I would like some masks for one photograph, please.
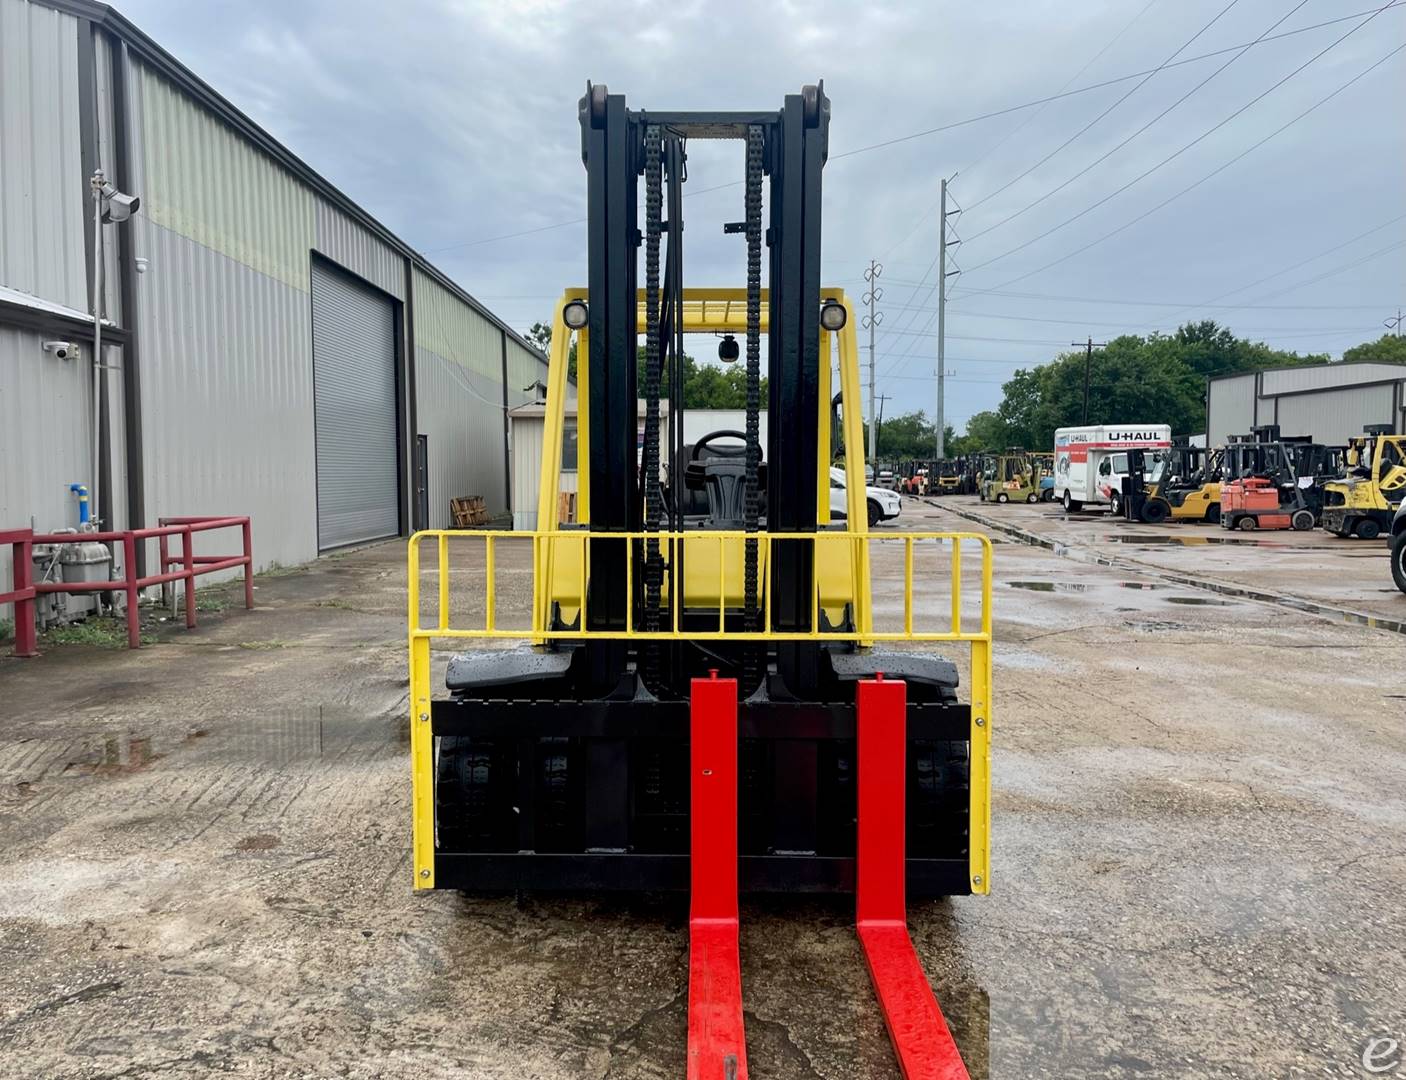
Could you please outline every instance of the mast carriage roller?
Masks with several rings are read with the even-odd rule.
[[[527,532],[419,533],[410,541],[410,624],[415,887],[472,890],[691,890],[688,1076],[747,1077],[738,944],[738,892],[854,893],[858,932],[905,1076],[968,1076],[907,934],[904,897],[984,893],[989,889],[990,542],[976,534],[868,531],[857,344],[849,297],[821,283],[821,191],[831,112],[821,84],[786,97],[779,111],[659,112],[628,109],[624,97],[589,84],[578,110],[588,195],[587,286],[565,290],[554,315],[536,529]],[[684,287],[682,198],[689,140],[736,140],[745,174],[740,219],[721,226],[741,239],[744,287]],[[721,335],[724,359],[746,358],[745,426],[684,442],[682,383],[685,333]],[[506,550],[530,552],[534,586],[530,628],[499,626],[494,571]],[[448,585],[450,543],[476,552],[487,576],[485,612],[477,626],[453,626]],[[576,346],[579,412],[576,522],[557,521],[570,349]],[[889,589],[896,555],[902,566],[902,627],[875,624],[870,558],[884,558]],[[430,687],[430,641],[520,638],[517,648],[461,652],[449,661],[443,694]],[[947,560],[951,587],[914,599],[913,568],[915,558]],[[842,435],[848,512],[831,515],[829,478],[833,434]],[[971,657],[967,701],[959,700],[957,665],[911,644],[955,643]],[[438,585],[438,620],[422,626],[422,574]],[[767,376],[768,437],[760,439],[761,377]]]

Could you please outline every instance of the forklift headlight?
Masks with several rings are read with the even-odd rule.
[[[585,302],[581,300],[572,300],[565,305],[563,311],[563,318],[567,327],[574,330],[583,329],[587,324],[589,316],[588,308]]]
[[[845,326],[847,321],[847,311],[842,304],[832,301],[826,301],[822,306],[820,314],[820,324],[826,331],[837,332]]]

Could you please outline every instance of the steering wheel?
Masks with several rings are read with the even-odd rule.
[[[709,433],[695,443],[692,450],[691,459],[695,461],[700,460],[703,448],[715,440],[720,440],[726,438],[736,439],[744,444],[742,450],[731,452],[721,452],[719,456],[735,457],[744,452],[747,439],[746,433],[733,429],[721,429]]]

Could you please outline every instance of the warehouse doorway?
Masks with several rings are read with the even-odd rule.
[[[399,534],[400,482],[397,412],[396,319],[395,302],[379,291],[331,265],[314,259],[311,266],[318,545],[321,551]]]

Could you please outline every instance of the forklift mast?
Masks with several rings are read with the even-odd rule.
[[[822,170],[827,158],[830,105],[821,83],[787,97],[778,111],[686,112],[630,110],[624,96],[590,83],[579,107],[582,157],[586,169],[590,356],[589,363],[590,529],[594,532],[628,532],[660,526],[650,518],[657,498],[658,380],[665,352],[677,365],[682,358],[682,187],[687,139],[732,139],[745,144],[745,222],[726,224],[724,232],[744,232],[747,249],[747,511],[743,527],[756,532],[759,490],[758,387],[762,242],[769,247],[767,406],[770,417],[814,418],[819,406],[819,370]],[[769,533],[813,532],[816,526],[818,433],[815,423],[774,423],[768,430],[766,528]],[[782,631],[809,631],[814,558],[808,544],[777,544],[769,568],[773,626]],[[591,630],[623,630],[626,624],[625,552],[621,543],[602,543],[592,548]],[[639,489],[619,479],[637,474],[637,250],[643,239],[646,249],[646,356],[644,482]],[[793,692],[810,693],[816,681],[816,649],[805,642],[777,645],[778,674]],[[597,687],[612,687],[626,661],[623,641],[589,641]],[[754,619],[758,604],[756,544],[748,543],[746,614]],[[661,239],[667,227],[668,253],[659,324],[654,323]],[[680,407],[669,409],[677,484],[682,447]],[[637,223],[639,176],[646,182],[646,224],[642,234]],[[763,235],[761,212],[763,177],[769,178],[769,223]],[[677,366],[669,384],[676,395],[681,384]],[[667,225],[660,218],[667,183]],[[646,575],[659,564],[647,559]]]

